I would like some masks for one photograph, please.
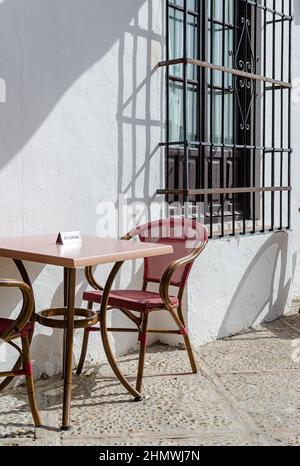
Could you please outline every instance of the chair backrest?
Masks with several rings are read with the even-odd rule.
[[[194,220],[178,217],[174,217],[167,219],[163,219],[139,226],[130,233],[130,237],[139,236],[141,242],[145,242],[161,244],[168,244],[172,245],[174,253],[167,255],[148,258],[144,259],[144,281],[149,282],[160,283],[163,274],[169,265],[174,261],[185,258],[195,252],[194,260],[208,242],[208,234],[206,228]],[[170,283],[173,286],[181,288],[185,286],[188,277],[194,262],[180,266],[175,270]]]

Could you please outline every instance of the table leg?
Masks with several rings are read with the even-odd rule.
[[[67,430],[70,426],[70,411],[72,392],[72,369],[73,347],[74,323],[75,292],[76,282],[76,269],[68,269],[68,274],[67,305],[66,334],[65,352],[64,367],[64,386],[63,409],[63,416],[62,429]]]
[[[101,335],[103,345],[107,358],[112,369],[118,379],[121,383],[133,397],[137,400],[141,400],[141,394],[130,384],[122,373],[117,364],[117,362],[113,354],[109,340],[108,332],[107,327],[107,310],[108,304],[109,294],[111,290],[112,286],[117,274],[122,266],[124,262],[120,262],[115,264],[109,276],[105,286],[101,303],[100,319]]]
[[[65,266],[64,271],[64,278],[63,282],[64,288],[64,307],[67,308],[68,304],[68,279],[69,273],[68,275],[68,270]],[[64,329],[63,332],[63,360],[62,375],[62,379],[64,379],[65,375],[65,368],[66,348],[66,329]]]

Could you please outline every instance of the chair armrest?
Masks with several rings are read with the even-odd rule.
[[[34,309],[34,305],[35,307],[33,292],[30,286],[23,282],[14,280],[7,279],[5,280],[0,280],[0,288],[16,288],[20,290],[22,294],[23,299],[23,303],[22,308],[19,315],[11,327],[6,330],[1,336],[1,339],[5,340],[6,337],[11,333],[12,329],[17,329],[20,333],[32,316]]]
[[[174,274],[179,267],[188,265],[194,261],[197,256],[194,254],[189,255],[184,258],[176,260],[170,263],[163,275],[160,282],[160,286],[159,291],[161,298],[165,304],[167,308],[172,306],[169,293],[170,283]]]
[[[85,268],[85,276],[87,281],[92,288],[97,291],[103,291],[104,287],[98,283],[96,279],[95,278],[93,271],[93,267],[91,266],[89,266]],[[128,240],[132,239],[132,237],[129,232],[128,234],[127,234],[120,239],[122,240]]]
[[[208,241],[204,241],[199,247],[195,249],[192,253],[185,257],[176,260],[170,263],[163,275],[160,282],[160,286],[159,291],[161,298],[167,307],[172,307],[172,306],[169,294],[170,283],[174,274],[179,267],[186,266],[194,262],[196,258],[200,255],[206,246]]]

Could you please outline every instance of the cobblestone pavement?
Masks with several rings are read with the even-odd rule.
[[[158,345],[149,348],[145,369],[144,400],[137,403],[132,401],[113,376],[107,364],[86,369],[83,375],[79,377],[74,374],[74,385],[72,409],[72,429],[66,433],[59,430],[61,416],[62,382],[60,376],[37,382],[38,399],[46,428],[33,429],[24,386],[7,390],[0,395],[0,445],[172,445],[187,446],[202,445],[300,445],[300,315],[292,315],[240,335],[203,346],[196,353],[199,370],[197,375],[188,374],[189,366],[185,351]],[[129,377],[135,373],[137,354],[130,354],[119,359],[123,369]]]

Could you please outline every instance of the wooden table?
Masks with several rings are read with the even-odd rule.
[[[125,261],[135,259],[168,254],[172,253],[172,247],[168,245],[160,245],[88,236],[83,237],[80,245],[61,246],[56,244],[56,235],[0,239],[0,257],[13,259],[17,266],[24,281],[32,287],[28,274],[22,261],[26,261],[62,267],[64,271],[64,305],[66,309],[66,345],[63,364],[64,372],[63,418],[62,429],[68,429],[70,425],[70,410],[72,391],[72,366],[74,323],[76,275],[77,269],[102,264],[115,263],[114,270],[109,277],[105,286],[101,309],[101,333],[103,341],[105,340],[105,349],[107,357],[115,373],[123,385],[133,396],[138,397],[139,393],[133,388],[124,376],[117,365],[109,341],[106,322],[107,301],[116,273]]]

